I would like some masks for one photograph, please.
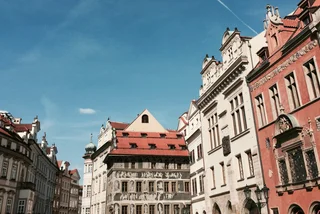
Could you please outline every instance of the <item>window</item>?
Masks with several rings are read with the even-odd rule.
[[[302,150],[299,146],[299,148],[293,149],[289,151],[288,150],[288,154],[290,169],[292,178],[292,182],[294,183],[307,180],[306,179],[306,170],[304,161],[303,156]]]
[[[179,214],[179,205],[174,205],[174,214]]]
[[[237,156],[239,170],[240,180],[243,180],[244,179],[244,175],[242,161],[241,155],[237,155],[236,158]]]
[[[176,191],[176,182],[172,182],[171,185],[171,192],[175,193]]]
[[[185,192],[190,192],[189,186],[189,182],[185,182],[184,185]]]
[[[273,112],[273,116],[275,120],[280,114],[280,102],[278,89],[276,84],[274,85],[270,88],[269,87],[269,91],[271,99],[271,104]]]
[[[151,169],[155,169],[156,167],[156,163],[155,162],[151,162]]]
[[[193,149],[190,153],[190,158],[191,164],[195,162],[195,158],[194,151]]]
[[[136,192],[141,192],[142,188],[140,187],[142,187],[142,183],[140,182],[136,182]]]
[[[171,144],[168,144],[169,149],[172,150],[176,149],[175,145]]]
[[[131,168],[133,169],[137,168],[135,166],[135,162],[132,162],[131,164]]]
[[[166,134],[160,134],[160,138],[165,138],[166,136]]]
[[[14,163],[12,166],[11,175],[11,179],[14,180],[16,179],[17,171],[17,163]]]
[[[4,158],[3,161],[2,168],[2,172],[1,177],[7,178],[5,177],[7,177],[8,169],[9,159],[8,158]]]
[[[197,151],[198,159],[201,159],[202,157],[202,144],[199,144],[197,147]]]
[[[97,204],[97,214],[99,214],[100,204]]]
[[[125,180],[125,182],[122,182],[122,192],[127,192],[127,188],[128,184]]]
[[[151,181],[149,183],[149,192],[154,192],[154,183],[155,182]]]
[[[87,188],[87,192],[86,197],[91,197],[91,185],[88,185]]]
[[[225,170],[225,166],[223,162],[220,163],[221,167],[222,179],[222,185],[226,185],[226,181]]]
[[[142,214],[142,205],[136,205],[136,214]]]
[[[251,151],[247,151],[246,153],[248,157],[248,162],[249,166],[250,176],[254,176],[254,168],[252,155]]]
[[[285,77],[285,78],[287,89],[289,103],[291,110],[295,109],[300,106],[300,102],[298,94],[298,91],[295,79],[294,73],[292,71],[292,73]]]
[[[280,179],[283,185],[284,184],[288,184],[289,182],[288,173],[285,159],[283,159],[285,158],[281,159],[278,161],[279,169]]]
[[[183,145],[180,145],[182,151],[183,150],[187,150],[187,146]]]
[[[6,213],[13,213],[11,212],[12,210],[12,199],[10,198],[7,199],[6,209]]]
[[[181,170],[182,166],[182,164],[181,163],[177,163],[177,169]]]
[[[215,113],[208,119],[209,127],[209,133],[211,149],[212,149],[220,145],[219,127],[218,122],[218,117],[217,113]]]
[[[204,182],[203,175],[201,175],[200,174],[199,179],[200,193],[203,193],[204,191]]]
[[[147,136],[147,134],[145,133],[141,133],[141,137],[144,138],[148,137]]]
[[[211,168],[212,176],[212,180],[213,188],[216,188],[215,175],[215,170],[213,166]]]
[[[246,130],[247,128],[246,117],[244,104],[243,99],[243,94],[241,93],[236,96],[230,101],[231,109],[231,114],[233,122],[234,131],[234,135],[236,135]]]
[[[188,135],[187,134],[186,128],[184,131],[184,136]]]
[[[320,86],[318,74],[314,60],[313,59],[303,65],[304,73],[305,71],[307,81],[307,85],[309,93],[310,99],[313,99],[320,96]]]
[[[259,95],[255,98],[257,110],[259,126],[260,127],[261,127],[267,124],[266,119],[265,110],[263,98],[261,93],[260,95]]]
[[[164,192],[169,192],[169,182],[164,182]]]
[[[155,214],[155,205],[149,205],[149,214]]]
[[[137,148],[137,144],[135,143],[128,143],[130,144],[130,148],[133,149]]]
[[[165,169],[169,169],[169,163],[165,163]]]
[[[18,214],[20,213],[24,213],[25,211],[25,200],[19,200],[18,203],[18,209],[17,210]]]
[[[164,214],[169,214],[170,213],[170,209],[169,205],[164,205]]]
[[[272,214],[279,214],[279,212],[278,208],[271,208],[272,212]]]
[[[121,208],[121,214],[127,214],[128,212],[128,206],[124,206],[124,204]]]
[[[86,208],[85,214],[90,214],[90,208]]]
[[[197,195],[197,185],[196,178],[195,178],[193,179],[192,180],[192,192],[193,190],[192,195]]]
[[[149,123],[149,119],[148,115],[144,114],[143,116],[142,114],[142,123]]]
[[[129,168],[129,162],[125,161],[127,162],[124,162],[124,168]]]
[[[150,149],[156,149],[156,145],[154,144],[149,144]]]

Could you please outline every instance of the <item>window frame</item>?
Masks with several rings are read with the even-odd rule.
[[[300,94],[300,90],[299,84],[296,77],[296,73],[294,69],[293,71],[287,74],[284,78],[287,95],[288,100],[290,108],[291,112],[292,111],[302,106],[302,102]],[[288,80],[288,77],[292,75],[293,75],[293,78],[295,86],[297,93],[297,99],[298,103],[297,107],[294,98],[294,96],[292,90],[288,87],[291,86],[292,88],[293,83],[290,82],[290,80]],[[291,94],[292,92],[292,96]]]

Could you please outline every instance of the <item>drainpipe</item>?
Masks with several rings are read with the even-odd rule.
[[[253,111],[254,109],[253,103],[251,98],[251,94],[249,91],[250,95],[250,101],[252,112],[251,117],[252,115],[254,126],[255,134],[257,142],[258,152],[260,165],[262,173],[262,180],[264,185],[265,183],[264,171],[262,162],[261,157],[261,153],[259,141],[258,134],[256,130],[257,130],[257,126]],[[252,70],[254,68],[253,65],[251,44],[248,41],[248,45],[251,59]],[[265,204],[267,205],[267,213],[270,214],[269,205],[269,203]],[[250,91],[249,82],[247,81],[246,80],[247,86],[249,89]]]

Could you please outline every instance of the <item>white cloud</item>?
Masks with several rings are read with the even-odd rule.
[[[97,112],[93,109],[89,108],[79,108],[79,113],[82,114],[94,114]]]

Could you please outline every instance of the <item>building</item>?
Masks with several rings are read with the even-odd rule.
[[[206,209],[205,192],[206,190],[204,181],[205,175],[205,171],[203,155],[203,147],[201,131],[201,127],[200,112],[197,105],[194,99],[190,104],[188,111],[183,114],[179,117],[179,121],[177,130],[184,135],[186,143],[190,156],[190,180],[192,185],[191,194],[191,212],[195,214],[196,213],[202,214]]]
[[[82,203],[83,189],[83,185],[81,185],[79,190],[79,194],[78,207],[78,214],[81,214],[82,207]]]
[[[100,129],[100,133],[98,137],[98,148],[91,156],[93,166],[92,177],[92,185],[91,208],[92,213],[106,213],[107,187],[107,165],[103,163],[106,156],[110,151],[111,147],[107,142],[111,140],[113,136],[113,132],[122,130],[129,125],[126,123],[115,122],[108,120],[105,127],[102,126]]]
[[[70,196],[69,203],[69,214],[78,214],[78,213],[81,208],[81,205],[79,208],[79,195],[80,187],[79,183],[80,177],[79,173],[77,169],[72,169],[74,170],[69,170],[69,174],[71,178]]]
[[[53,214],[73,214],[78,213],[79,187],[80,189],[79,183],[80,177],[77,169],[69,170],[70,163],[67,161],[58,160],[57,163],[59,170],[56,175],[56,184],[53,209]]]
[[[53,194],[55,186],[55,175],[58,169],[55,163],[57,150],[55,145],[49,147],[44,135],[41,143],[39,144],[37,139],[37,135],[40,130],[40,122],[36,116],[31,124],[21,124],[22,119],[13,117],[7,113],[2,113],[2,118],[3,130],[8,130],[3,132],[7,136],[3,138],[3,143],[7,145],[7,148],[10,148],[17,152],[18,156],[24,156],[24,158],[20,160],[14,155],[10,157],[13,153],[9,153],[5,155],[2,164],[3,165],[2,172],[5,173],[4,178],[8,178],[8,172],[11,172],[11,178],[9,183],[3,184],[17,188],[14,194],[11,190],[11,198],[7,198],[5,212],[3,213],[32,213],[52,213]],[[10,136],[14,138],[15,142],[8,141]],[[28,158],[28,163],[22,160]],[[0,202],[0,209],[2,205]]]
[[[236,27],[233,31],[228,28],[223,35],[220,51],[222,56],[222,63],[213,57],[206,56],[203,61],[201,73],[203,83],[200,89],[200,96],[196,103],[200,112],[203,146],[203,153],[205,172],[204,185],[207,191],[205,193],[206,209],[198,213],[253,213],[257,212],[251,206],[257,202],[257,198],[253,195],[252,199],[246,199],[244,192],[245,186],[255,191],[255,186],[263,187],[263,181],[258,150],[249,89],[246,84],[245,77],[252,69],[258,61],[258,57],[254,54],[265,44],[264,32],[252,38],[241,35],[240,31]],[[192,182],[192,186],[200,186],[200,182],[203,182],[202,177],[199,179],[194,178]],[[191,195],[200,197],[203,191],[196,191]],[[266,207],[264,207],[261,213],[267,213]],[[197,187],[191,188],[197,190]]]
[[[254,112],[265,182],[270,191],[269,206],[271,213],[320,213],[319,197],[320,169],[319,155],[320,145],[316,142],[320,140],[320,111],[319,106],[320,92],[319,75],[320,55],[319,42],[320,0],[301,0],[294,12],[281,19],[278,9],[268,5],[265,23],[265,38],[268,42],[266,46],[257,51],[260,61],[256,67],[246,77],[251,90],[251,98],[254,105]]]
[[[0,213],[9,214],[14,213],[31,213],[34,205],[35,185],[34,180],[27,176],[28,170],[32,165],[31,155],[32,151],[29,144],[28,140],[22,138],[15,132],[13,120],[6,114],[1,114],[0,117],[0,173]]]
[[[144,110],[128,127],[121,131],[114,131],[112,140],[107,142],[111,148],[104,161],[108,167],[107,172],[107,196],[106,213],[123,214],[162,213],[166,214],[175,213],[189,213],[190,208],[189,169],[189,155],[182,134],[175,131],[169,131],[163,128],[161,124],[156,120],[148,110]]]
[[[87,146],[86,144],[85,151],[86,151],[83,157],[84,161],[84,166],[83,185],[83,191],[81,209],[82,207],[81,212],[83,214],[90,214],[92,186],[92,164],[91,155],[96,151],[96,147],[92,142],[92,134],[91,136],[91,140],[89,144]]]

